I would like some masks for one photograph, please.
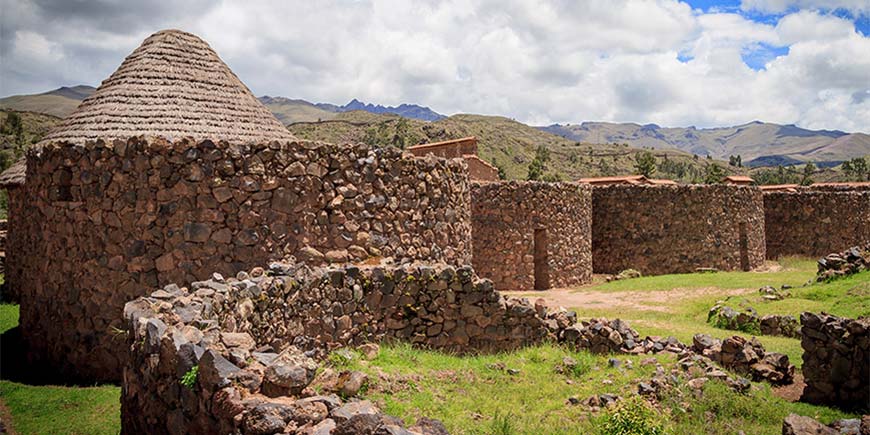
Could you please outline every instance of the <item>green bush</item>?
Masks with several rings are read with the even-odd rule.
[[[668,434],[662,415],[657,411],[640,396],[633,396],[617,403],[616,407],[603,416],[600,433],[602,435],[664,435]]]

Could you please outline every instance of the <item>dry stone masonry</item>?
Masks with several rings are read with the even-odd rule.
[[[123,372],[122,417],[124,433],[319,433],[312,428],[337,427],[332,433],[359,433],[343,427],[354,424],[354,413],[377,413],[358,409],[372,406],[363,402],[342,403],[335,397],[315,396],[308,386],[313,380],[319,359],[325,351],[341,346],[388,340],[398,340],[455,352],[502,351],[541,341],[549,332],[544,324],[545,306],[534,306],[524,299],[506,299],[493,289],[491,281],[478,279],[470,267],[410,265],[389,266],[309,268],[301,265],[273,263],[266,271],[259,267],[226,280],[219,276],[181,288],[173,284],[126,304],[123,314],[131,331],[127,342],[132,356]],[[180,381],[196,367],[196,382],[186,387]],[[398,424],[378,415],[378,424]]]
[[[855,246],[843,252],[829,254],[818,260],[817,281],[827,281],[861,272],[870,268],[870,242],[863,247]]]
[[[12,268],[21,267],[16,283],[22,292],[21,317],[22,330],[31,352],[75,373],[99,380],[118,379],[122,341],[113,337],[112,331],[122,328],[121,313],[124,303],[159,285],[203,279],[215,271],[229,276],[247,268],[290,256],[311,265],[351,262],[383,257],[444,262],[457,265],[468,264],[471,257],[471,226],[467,175],[462,161],[412,157],[394,149],[374,149],[362,144],[342,146],[311,142],[272,142],[242,146],[220,142],[180,140],[172,142],[131,137],[128,141],[88,142],[84,145],[51,143],[28,155],[28,180],[23,189],[29,203],[13,210],[23,237],[15,238],[21,249]]]
[[[802,333],[801,344],[804,351],[802,371],[807,385],[803,392],[802,400],[810,403],[832,405],[867,412],[870,408],[870,340],[870,318],[848,319],[830,315],[805,312],[801,315]]]
[[[29,207],[21,186],[7,187],[8,203],[7,201],[8,215],[5,247],[6,253],[4,260],[4,279],[2,300],[20,302],[22,276],[26,259],[24,255],[27,248],[28,238],[25,230],[29,213]]]
[[[569,183],[517,182],[517,181],[498,183],[472,183],[472,211],[473,265],[478,272],[492,280],[498,288],[516,290],[547,289],[553,287],[565,287],[589,282],[592,274],[591,241],[591,187]]]
[[[616,274],[626,269],[635,269],[646,275],[693,272],[700,268],[714,268],[720,270],[749,270],[761,265],[765,258],[765,240],[762,195],[758,188],[719,185],[715,186],[641,186],[614,185],[593,188],[592,248],[593,268],[596,273]]]
[[[767,248],[767,257],[773,259],[786,255],[823,256],[833,252],[839,252],[852,246],[870,243],[870,190],[839,190],[821,191],[814,189],[804,188],[794,192],[764,192],[764,207]]]

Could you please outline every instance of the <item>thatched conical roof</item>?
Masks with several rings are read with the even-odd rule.
[[[154,136],[172,140],[185,137],[243,143],[267,140],[293,140],[292,135],[237,77],[206,42],[194,35],[177,30],[163,30],[147,38],[91,96],[82,101],[78,108],[44,138],[42,142],[65,141],[76,143],[98,139],[126,139],[132,136]]]
[[[0,174],[0,187],[12,187],[20,185],[24,183],[26,172],[26,162],[24,159],[20,159]]]

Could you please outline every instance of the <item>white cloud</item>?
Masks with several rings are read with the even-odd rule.
[[[757,119],[810,127],[870,131],[870,98],[855,98],[868,90],[870,39],[855,32],[853,22],[808,9],[788,14],[773,24],[755,22],[738,13],[703,13],[677,1],[592,0],[583,2],[502,0],[408,2],[400,0],[281,2],[259,0],[187,3],[177,11],[168,0],[136,5],[133,12],[114,2],[80,12],[65,3],[47,6],[40,0],[22,1],[0,0],[5,13],[0,18],[0,94],[35,92],[62,85],[100,82],[148,33],[172,26],[196,33],[208,41],[256,94],[279,95],[341,104],[353,98],[383,104],[418,103],[448,114],[463,112],[502,115],[537,124],[591,120],[653,122],[663,125],[733,125]],[[787,55],[762,58],[766,68],[755,71],[743,63],[746,53],[788,45]],[[18,34],[26,35],[40,62],[10,47]],[[789,8],[794,4],[755,1],[744,8]],[[677,59],[678,53],[692,57],[685,63]]]
[[[823,9],[827,10],[842,9],[848,10],[853,13],[862,14],[866,14],[870,13],[870,3],[866,0],[741,0],[741,9],[749,11],[756,11],[770,13],[781,13],[792,10],[799,9],[812,9],[816,10]]]

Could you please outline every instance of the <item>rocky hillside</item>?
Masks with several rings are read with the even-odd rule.
[[[782,125],[755,121],[747,124],[730,127],[699,129],[694,127],[682,128],[667,128],[652,124],[643,125],[628,123],[585,122],[581,124],[551,125],[540,129],[572,140],[596,143],[606,142],[627,144],[634,147],[674,148],[702,156],[710,155],[715,158],[727,159],[731,156],[741,156],[743,163],[749,166],[769,166],[798,164],[810,161],[823,165],[828,161],[832,165],[845,160],[870,154],[870,135],[863,133],[850,133],[826,130],[808,130],[792,125]]]
[[[296,135],[303,138],[333,142],[360,141],[375,144],[391,144],[399,147],[476,135],[479,141],[480,157],[503,169],[508,179],[526,179],[529,165],[535,157],[540,146],[549,151],[549,158],[545,166],[545,172],[553,177],[567,180],[583,177],[629,174],[634,172],[635,156],[645,150],[622,145],[581,143],[548,133],[504,117],[463,114],[451,116],[435,122],[425,122],[392,115],[379,115],[358,111],[339,114],[329,121],[293,123],[287,127]],[[703,179],[709,165],[716,163],[726,174],[739,172],[738,168],[731,167],[725,162],[705,159],[677,150],[651,150],[657,159],[658,171],[652,176],[687,181],[699,181]]]

